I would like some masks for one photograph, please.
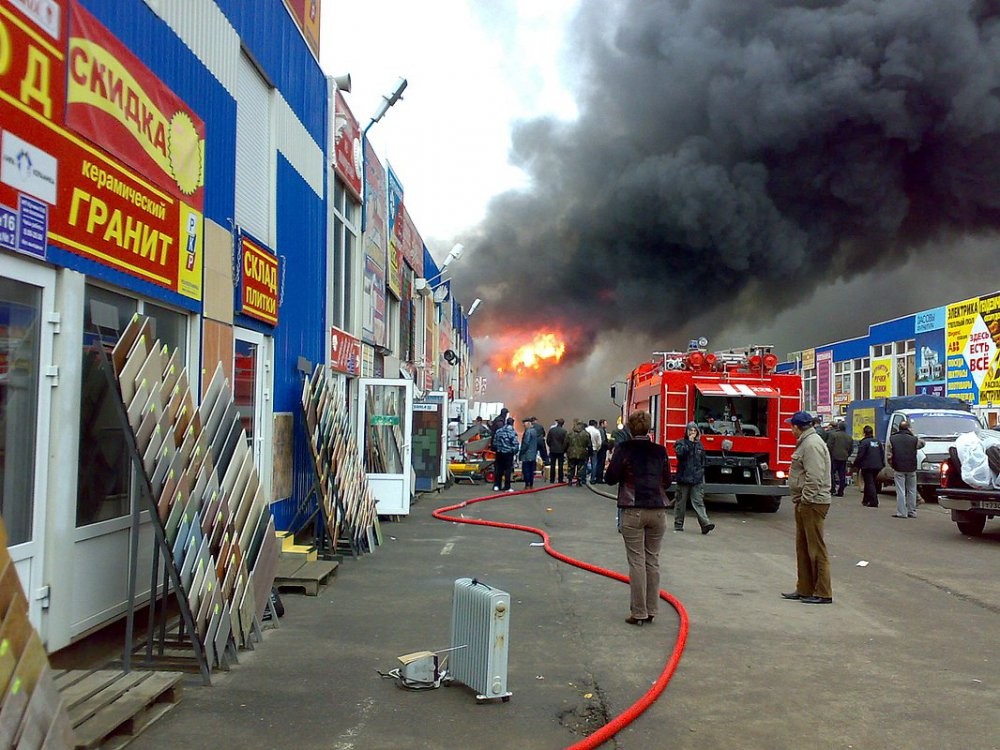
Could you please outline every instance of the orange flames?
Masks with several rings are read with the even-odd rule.
[[[535,334],[532,340],[516,348],[507,363],[498,364],[496,370],[501,375],[508,371],[517,374],[521,374],[530,371],[539,371],[544,366],[558,363],[566,352],[566,344],[557,333],[546,332]]]

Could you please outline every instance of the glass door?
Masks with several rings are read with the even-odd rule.
[[[236,328],[234,339],[234,350],[233,387],[234,401],[239,413],[262,483],[269,488],[269,474],[266,470],[271,462],[263,460],[267,457],[269,428],[271,418],[269,337],[254,331]]]
[[[6,529],[10,554],[28,599],[30,620],[45,639],[41,621],[42,609],[47,606],[48,598],[43,577],[43,539],[45,527],[47,465],[50,405],[50,387],[55,383],[47,377],[52,359],[52,332],[46,322],[53,321],[53,273],[46,269],[5,257],[4,277],[0,277],[0,509]]]
[[[412,490],[411,441],[413,398],[413,381],[405,379],[360,379],[360,403],[358,427],[358,444],[362,454],[362,462],[376,501],[376,510],[379,515],[408,515]]]

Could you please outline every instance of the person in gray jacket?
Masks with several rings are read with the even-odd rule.
[[[917,452],[925,444],[910,431],[908,422],[904,420],[898,424],[898,429],[890,438],[889,462],[894,471],[894,477],[897,499],[897,512],[893,514],[893,518],[916,518],[916,472],[918,467]]]
[[[853,440],[847,432],[844,421],[839,421],[827,437],[827,444],[831,459],[831,495],[843,497],[847,471],[847,462],[853,450]]]
[[[810,604],[828,604],[833,603],[829,558],[823,534],[824,522],[830,508],[829,478],[830,456],[826,445],[813,427],[812,417],[806,412],[799,410],[788,419],[797,442],[791,461],[788,480],[791,498],[795,507],[797,582],[795,592],[780,594],[784,598]]]
[[[704,503],[704,468],[705,450],[700,440],[701,432],[696,422],[689,422],[686,426],[685,437],[675,442],[674,448],[677,461],[677,471],[675,477],[674,531],[683,531],[687,504],[689,500],[696,514],[703,534],[707,534],[715,528],[715,524],[710,522]]]

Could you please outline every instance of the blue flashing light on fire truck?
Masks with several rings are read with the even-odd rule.
[[[636,410],[648,410],[652,416],[652,439],[667,448],[672,470],[676,471],[675,442],[684,437],[686,425],[691,421],[699,424],[706,453],[705,494],[733,494],[741,507],[768,512],[778,511],[782,497],[788,495],[787,476],[796,441],[787,419],[801,408],[802,383],[800,374],[774,372],[779,360],[769,344],[711,352],[707,351],[707,339],[691,341],[686,351],[656,351],[653,358],[632,370],[626,383],[612,385],[612,400],[622,405],[625,416]],[[624,385],[624,394],[617,389]]]

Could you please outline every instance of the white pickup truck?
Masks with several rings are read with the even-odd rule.
[[[952,519],[962,534],[978,535],[983,532],[987,520],[1000,516],[1000,489],[996,471],[990,466],[992,450],[992,463],[997,464],[997,450],[1000,446],[1000,433],[987,430],[962,436],[956,442],[956,452],[961,464],[956,468],[949,462],[942,463],[940,486],[937,492],[939,505],[950,510]],[[950,476],[957,470],[961,476]]]
[[[981,534],[984,530],[987,520],[1000,515],[1000,490],[984,490],[968,488],[951,488],[943,487],[938,490],[938,501],[941,506],[950,510],[952,519],[962,534],[975,536]]]

